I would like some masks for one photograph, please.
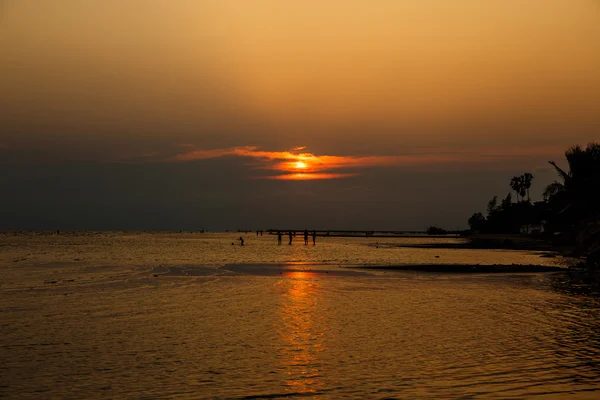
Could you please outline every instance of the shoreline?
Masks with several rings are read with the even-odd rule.
[[[529,264],[491,264],[487,265],[477,264],[413,264],[381,265],[333,265],[316,264],[312,265],[280,264],[225,264],[217,270],[246,275],[286,275],[292,273],[309,273],[319,275],[366,275],[368,271],[377,272],[393,271],[404,272],[417,272],[451,274],[472,274],[535,273],[564,272],[571,270],[566,267]],[[175,272],[178,268],[173,268],[171,273]]]
[[[532,273],[561,272],[568,271],[569,268],[554,266],[548,266],[529,264],[492,264],[488,265],[474,264],[408,264],[406,265],[372,266],[359,266],[354,268],[369,270],[369,269],[383,271],[389,270],[394,271],[421,272],[444,273],[453,274],[457,273],[472,274],[521,273]]]
[[[572,246],[558,246],[551,243],[544,239],[523,235],[493,234],[476,234],[478,235],[462,236],[458,237],[452,236],[442,236],[430,235],[429,238],[434,239],[461,239],[465,241],[461,243],[423,243],[419,244],[401,243],[385,243],[369,244],[369,246],[383,245],[389,247],[412,248],[437,249],[474,249],[538,251],[575,258],[571,256],[573,250]]]

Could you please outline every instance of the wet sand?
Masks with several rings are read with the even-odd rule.
[[[583,260],[578,255],[574,254],[574,250],[573,246],[563,245],[556,245],[547,240],[527,235],[512,235],[486,234],[460,237],[452,237],[455,240],[443,240],[451,237],[448,236],[430,236],[431,241],[418,243],[419,242],[377,242],[368,244],[368,246],[377,248],[402,249],[449,250],[496,250],[538,252],[541,258],[563,258],[570,265],[575,265]],[[524,269],[529,265],[523,265]]]
[[[155,277],[164,276],[197,276],[220,275],[237,275],[241,274],[259,276],[292,275],[299,272],[325,276],[364,276],[383,271],[416,272],[447,274],[488,274],[509,273],[513,274],[524,273],[542,273],[567,271],[567,268],[560,267],[537,265],[483,265],[461,264],[421,264],[399,265],[351,265],[341,266],[337,265],[284,263],[286,264],[228,264],[214,269],[203,266],[183,266],[157,267],[152,270]]]
[[[477,274],[484,273],[531,273],[556,272],[565,271],[565,268],[559,267],[536,265],[522,265],[518,264],[508,265],[482,265],[460,264],[421,264],[419,265],[364,266],[359,268],[381,270],[406,271],[434,272],[437,273],[473,273]]]

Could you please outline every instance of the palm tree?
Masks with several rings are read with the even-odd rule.
[[[544,193],[544,197],[549,200],[560,198],[563,207],[571,206],[575,207],[582,216],[593,211],[597,211],[600,206],[600,143],[595,142],[587,145],[585,149],[578,145],[570,147],[565,153],[565,155],[569,168],[568,172],[563,170],[553,161],[548,162],[555,168],[559,177],[560,181],[555,181],[546,187]]]
[[[525,173],[525,174],[521,176],[522,188],[525,189],[527,194],[528,200],[530,200],[530,197],[529,190],[531,186],[532,181],[534,177],[531,173]]]
[[[515,191],[517,195],[517,202],[519,202],[519,194],[521,193],[521,189],[522,185],[521,177],[516,177],[516,176],[512,178],[510,184],[511,189]]]
[[[554,182],[546,186],[545,191],[544,189],[543,197],[546,201],[552,197],[564,191],[564,185],[558,181],[554,181]]]

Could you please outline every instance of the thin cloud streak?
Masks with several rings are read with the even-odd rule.
[[[225,149],[193,150],[177,155],[167,160],[171,162],[184,162],[196,160],[212,159],[228,156],[244,157],[254,159],[257,163],[252,165],[252,169],[268,170],[286,173],[282,175],[266,176],[262,179],[293,180],[328,179],[344,178],[359,175],[359,173],[325,173],[337,169],[350,169],[397,166],[423,166],[453,164],[479,164],[492,163],[504,160],[527,158],[533,156],[543,156],[554,157],[562,151],[552,146],[540,146],[528,148],[516,147],[472,148],[459,151],[437,149],[433,148],[418,154],[409,154],[393,156],[349,156],[317,155],[307,152],[302,152],[306,147],[297,147],[290,151],[266,151],[254,146],[245,146]]]
[[[274,176],[262,177],[263,179],[282,180],[291,180],[295,181],[312,180],[318,180],[335,179],[352,177],[360,175],[357,173],[295,173],[291,174],[277,175]]]
[[[186,161],[208,159],[229,156],[235,156],[252,158],[259,161],[258,165],[254,166],[255,169],[271,170],[287,173],[283,175],[267,176],[263,179],[294,180],[327,179],[345,178],[358,175],[358,173],[323,173],[335,169],[350,169],[382,166],[405,165],[424,163],[436,163],[448,161],[448,156],[441,159],[436,156],[369,156],[365,157],[351,156],[316,155],[308,152],[295,152],[307,147],[297,147],[290,151],[266,151],[260,150],[256,147],[247,146],[227,149],[203,150],[196,150],[175,156],[171,161]]]
[[[359,173],[328,173],[327,171],[338,169],[353,169],[398,166],[423,166],[457,164],[486,164],[511,159],[520,159],[535,156],[543,156],[554,157],[562,151],[552,146],[540,146],[528,148],[520,147],[503,147],[462,149],[458,151],[431,148],[424,152],[417,154],[409,154],[394,156],[346,156],[318,155],[304,151],[306,146],[297,147],[290,151],[271,151],[261,150],[255,146],[244,146],[225,149],[199,150],[191,150],[164,161],[175,162],[182,162],[211,159],[229,156],[252,158],[256,162],[249,167],[253,169],[275,171],[283,174],[262,176],[258,179],[293,180],[330,179],[337,179],[360,175]]]

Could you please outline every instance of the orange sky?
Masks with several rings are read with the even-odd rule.
[[[195,179],[214,182],[208,174],[231,172],[249,185],[293,185],[299,188],[306,183],[280,181],[314,179],[316,185],[363,181],[359,186],[387,196],[391,186],[383,178],[409,173],[415,184],[427,183],[426,174],[450,185],[475,179],[474,191],[463,190],[455,204],[485,203],[485,198],[504,192],[506,176],[533,170],[538,190],[555,178],[546,161],[560,161],[566,147],[600,139],[600,2],[596,0],[385,0],[373,1],[361,0],[5,0],[0,3],[0,163],[25,166],[74,162],[101,165],[126,164],[164,177],[167,171],[193,169]],[[307,167],[299,173],[294,166],[299,159],[282,157],[286,152],[311,154]],[[484,191],[479,175],[489,171],[500,179]],[[17,187],[29,170],[18,171],[14,175]],[[231,196],[211,194],[216,204]],[[174,180],[170,176],[154,184],[167,186]],[[436,174],[454,174],[455,182]]]
[[[433,117],[450,121],[467,116],[491,117],[513,115],[521,119],[533,114],[537,117],[557,107],[576,118],[589,117],[592,106],[598,106],[600,87],[600,16],[597,4],[587,1],[532,0],[525,3],[521,1],[390,1],[374,2],[352,1],[278,2],[274,1],[228,2],[216,11],[220,21],[228,21],[213,29],[225,48],[223,58],[245,105],[276,120],[312,117],[318,120],[350,119],[355,120],[384,119],[392,121],[422,121]]]
[[[294,135],[327,135],[328,139],[369,134],[385,140],[400,137],[410,142],[459,136],[458,140],[477,140],[513,134],[512,145],[523,135],[542,136],[564,146],[565,132],[599,125],[596,109],[600,109],[600,8],[598,2],[587,0],[418,1],[341,1],[209,0],[147,1],[107,0],[89,1],[5,0],[0,16],[0,62],[3,68],[0,86],[4,97],[2,123],[23,132],[42,130],[81,135],[127,134],[133,137],[166,136],[202,137],[208,131],[249,131],[248,123],[260,125],[244,135],[271,136],[291,148]],[[250,139],[231,145],[254,145]]]

